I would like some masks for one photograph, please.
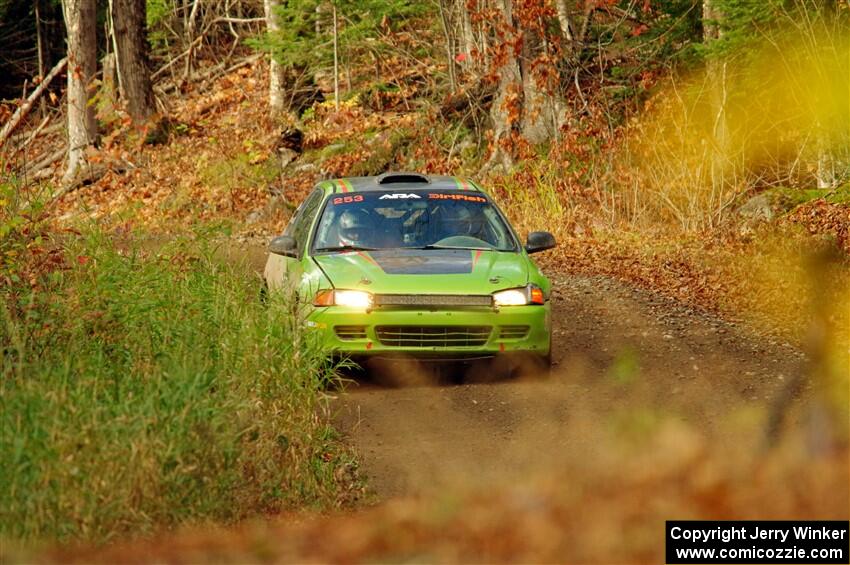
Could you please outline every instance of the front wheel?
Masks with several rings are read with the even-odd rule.
[[[511,377],[514,379],[543,379],[549,376],[551,368],[551,348],[549,353],[545,355],[541,355],[529,353],[515,356],[513,363]]]
[[[498,382],[521,379],[536,379],[545,378],[550,374],[551,356],[531,353],[512,353],[500,355],[486,361],[475,362],[465,371],[464,382],[475,383]]]

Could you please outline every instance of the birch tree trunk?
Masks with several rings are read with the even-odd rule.
[[[95,140],[97,134],[94,110],[89,104],[92,83],[96,70],[96,0],[64,0],[62,4],[68,39],[68,86],[67,90],[68,108],[68,135],[69,139],[68,164],[63,180],[67,183],[74,180],[85,161],[85,151]]]
[[[283,112],[285,108],[284,91],[284,72],[282,66],[275,60],[274,55],[270,55],[269,78],[269,102],[271,113],[278,113]],[[264,6],[267,28],[267,32],[272,35],[278,32],[280,28],[279,20],[277,9],[280,4],[279,0],[264,0]]]
[[[39,10],[40,0],[34,0],[34,13],[36,28],[37,51],[38,65],[38,76],[43,80],[45,76],[45,71],[44,42],[42,36],[42,29],[40,9]],[[41,118],[45,117],[47,109],[45,99],[42,97],[39,101],[39,113]]]
[[[135,122],[145,122],[155,113],[154,98],[148,58],[148,44],[146,32],[146,0],[112,0],[114,27],[113,31],[116,40],[118,67],[122,91],[130,115]]]
[[[714,144],[711,153],[710,177],[712,200],[725,201],[724,195],[727,188],[727,165],[729,161],[729,139],[726,107],[727,103],[727,61],[712,57],[708,61],[706,70],[710,92],[711,107],[714,115],[712,131],[714,140]],[[714,0],[703,0],[703,43],[708,44],[721,38],[723,33],[720,25],[723,15],[717,7]],[[722,208],[719,207],[717,221],[721,220]]]
[[[825,129],[820,124],[816,124],[818,129],[816,142],[817,148],[817,169],[816,176],[817,188],[822,189],[831,189],[836,187],[836,177],[834,161],[830,147],[829,135]]]
[[[703,42],[708,43],[721,37],[721,32],[719,23],[722,17],[722,15],[716,5],[714,0],[703,0]]]
[[[568,42],[570,49],[574,40],[572,28],[572,24],[570,20],[570,11],[566,0],[555,0],[556,9],[560,30],[565,41]]]

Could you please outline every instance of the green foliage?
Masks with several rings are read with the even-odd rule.
[[[341,54],[350,57],[358,50],[366,47],[379,52],[386,47],[379,39],[382,33],[402,27],[407,19],[428,14],[433,10],[432,4],[407,0],[289,0],[278,7],[280,31],[263,39],[250,42],[256,47],[271,51],[278,61],[289,66],[312,71],[332,65],[333,49],[333,7],[337,7],[338,39]],[[315,33],[318,26],[320,33]]]
[[[307,331],[285,297],[273,296],[265,307],[258,301],[259,283],[248,269],[220,262],[207,238],[177,240],[153,252],[134,245],[116,244],[96,231],[71,240],[61,248],[62,268],[51,272],[48,285],[3,287],[0,297],[0,538],[105,540],[124,532],[144,533],[163,527],[202,519],[233,520],[249,514],[313,505],[324,507],[340,502],[341,485],[352,477],[353,463],[321,417],[322,392],[333,377],[321,345]]]
[[[147,24],[149,28],[154,27],[160,24],[169,16],[173,9],[172,2],[169,0],[146,0],[147,2],[146,6]]]
[[[264,148],[259,144],[249,139],[242,143],[244,151],[231,157],[223,156],[210,162],[201,161],[200,174],[203,181],[213,193],[221,193],[223,197],[241,190],[243,191],[264,190],[277,176],[279,171],[274,158],[268,158],[263,152]]]
[[[163,50],[167,47],[167,43],[168,33],[165,26],[172,14],[174,9],[172,0],[146,0],[147,4],[146,9],[148,36],[149,43],[155,52]]]
[[[721,17],[716,21],[707,21],[704,23],[717,25],[721,32],[720,38],[703,47],[702,51],[710,56],[721,56],[750,57],[752,49],[772,40],[790,29],[799,32],[804,31],[812,34],[813,39],[826,32],[829,27],[834,26],[838,29],[847,22],[848,15],[845,10],[837,10],[832,0],[711,0]]]
[[[717,21],[706,19],[705,24],[718,26],[721,33],[718,39],[705,47],[705,52],[710,55],[729,55],[738,52],[746,55],[746,49],[757,43],[763,42],[767,38],[766,34],[775,28],[783,16],[787,2],[783,0],[712,0],[721,16]]]
[[[34,255],[39,256],[43,254],[43,245],[46,239],[46,215],[41,201],[25,192],[16,177],[10,177],[0,185],[0,289],[0,293],[9,296],[28,291],[32,287],[45,283],[45,274],[49,274],[49,269],[34,270],[30,268],[32,262],[27,259]]]

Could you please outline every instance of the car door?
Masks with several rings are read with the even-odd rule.
[[[287,288],[295,290],[303,272],[302,263],[309,242],[310,228],[313,226],[316,214],[323,199],[324,191],[318,187],[301,204],[289,222],[283,234],[294,238],[296,242],[296,253],[292,256],[287,256],[270,253],[268,257],[264,272],[264,277],[270,289],[282,289]]]

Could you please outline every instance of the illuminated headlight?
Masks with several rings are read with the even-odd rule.
[[[545,298],[541,289],[535,285],[528,285],[527,287],[505,290],[497,292],[492,295],[494,306],[500,307],[503,306],[515,306],[535,304],[541,305],[545,303]]]
[[[372,306],[372,295],[368,292],[352,290],[336,290],[334,293],[334,302],[336,305],[361,308],[367,308]]]
[[[372,295],[368,292],[353,290],[324,290],[318,292],[315,297],[313,303],[316,306],[333,306],[333,305],[367,309],[372,307]]]

